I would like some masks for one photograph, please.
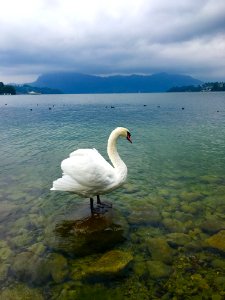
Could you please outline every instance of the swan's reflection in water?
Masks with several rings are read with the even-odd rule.
[[[123,242],[125,239],[126,226],[123,226],[120,215],[119,218],[117,213],[111,209],[104,214],[94,214],[75,220],[65,220],[56,225],[55,231],[55,235],[57,244],[57,250],[62,252],[67,255],[72,256],[82,256],[94,253],[102,252],[113,247],[118,243]]]

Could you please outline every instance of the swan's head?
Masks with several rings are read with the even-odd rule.
[[[131,135],[130,131],[126,128],[122,127],[119,127],[115,129],[118,130],[120,136],[124,137],[131,143],[132,143],[131,136]]]

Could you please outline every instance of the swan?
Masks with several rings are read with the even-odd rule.
[[[51,190],[72,192],[81,196],[90,198],[90,206],[92,213],[94,210],[93,201],[93,197],[97,195],[97,203],[99,206],[103,204],[100,199],[100,195],[108,193],[122,185],[125,181],[127,177],[127,169],[126,165],[120,157],[117,151],[116,142],[119,137],[124,137],[131,143],[132,143],[130,131],[126,128],[122,127],[118,127],[112,131],[108,139],[107,150],[108,155],[111,161],[112,165],[108,163],[96,149],[79,149],[69,154],[69,158],[64,159],[61,163],[62,177],[54,181]]]

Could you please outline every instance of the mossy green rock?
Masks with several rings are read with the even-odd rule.
[[[50,231],[46,240],[46,244],[55,250],[55,252],[62,252],[71,257],[83,256],[95,253],[101,253],[105,251],[113,248],[116,244],[124,241],[128,227],[125,218],[121,215],[116,214],[116,212],[109,211],[104,214],[89,215],[83,218],[76,220],[69,220],[63,221],[57,225],[54,232]]]
[[[173,250],[164,239],[160,238],[152,238],[147,241],[147,246],[153,260],[162,261],[166,263],[171,263],[173,258]]]
[[[176,210],[173,215],[173,217],[177,220],[181,221],[182,222],[186,222],[193,219],[193,215],[192,214],[183,212]]]
[[[12,212],[16,210],[18,207],[16,205],[12,204],[7,201],[1,201],[0,212],[0,221],[2,221],[8,218]]]
[[[202,175],[204,176],[200,176],[200,180],[204,182],[204,183],[211,184],[219,183],[221,182],[221,178],[217,176],[209,175]]]
[[[23,252],[16,255],[13,262],[12,263],[11,269],[16,278],[23,281],[34,283],[38,285],[42,283],[47,281],[50,276],[50,270],[48,261],[42,259],[38,256],[29,251],[25,251],[27,252]]]
[[[169,245],[171,245],[171,247],[176,247],[174,248],[181,246],[183,246],[191,242],[192,238],[187,234],[181,233],[171,233],[167,235],[166,239]]]
[[[223,259],[224,260],[217,258],[215,259],[211,262],[211,264],[212,266],[217,269],[225,270],[225,260]]]
[[[224,288],[225,276],[219,276],[217,277],[216,277],[214,281],[214,285],[219,289],[221,289],[221,292],[223,290],[224,292]]]
[[[169,232],[183,232],[183,233],[187,231],[187,229],[184,223],[175,219],[169,218],[164,218],[162,223]]]
[[[77,295],[77,291],[75,290],[69,290],[63,289],[59,295],[56,299],[59,300],[73,300],[78,299]]]
[[[207,239],[206,242],[209,246],[218,250],[221,251],[225,252],[225,230],[221,230],[221,231]]]
[[[34,236],[31,231],[30,233],[28,230],[24,229],[24,230],[21,235],[15,236],[15,237],[11,239],[11,244],[12,242],[13,247],[19,248],[26,247],[31,244],[34,238]]]
[[[147,263],[147,267],[149,272],[149,276],[153,279],[157,279],[161,278],[168,277],[172,271],[172,268],[169,266],[160,261],[156,261],[152,260],[154,261],[148,261]]]
[[[118,273],[124,269],[133,259],[132,253],[119,250],[113,250],[106,253],[98,260],[92,265],[88,268],[88,274],[105,275],[112,275]]]
[[[146,272],[146,262],[142,261],[138,262],[140,261],[138,261],[134,263],[133,269],[136,275],[139,277],[143,276]]]
[[[181,206],[181,211],[182,211],[186,213],[194,214],[196,213],[198,209],[194,206],[187,203],[183,203]]]
[[[2,240],[0,240],[0,261],[2,260],[6,260],[12,255],[12,251],[8,245],[6,241]]]
[[[128,298],[123,296],[123,291],[122,291],[116,287],[108,287],[103,284],[97,283],[99,284],[91,284],[84,286],[80,289],[79,288],[77,297],[73,297],[73,298],[68,295],[68,298],[59,298],[59,300],[87,300],[91,299],[96,300],[117,300],[128,299]],[[124,289],[128,290],[127,285],[126,287],[124,282]],[[140,298],[138,299],[142,299],[144,300],[139,293]],[[130,300],[134,299],[129,297]]]
[[[148,205],[140,208],[136,208],[128,217],[128,222],[131,224],[146,224],[157,225],[160,223],[161,219],[161,217],[156,207]]]
[[[3,300],[44,300],[43,296],[42,295],[39,290],[35,289],[28,288],[27,286],[20,284],[13,287],[10,287],[5,289],[0,292],[0,299]]]
[[[56,283],[60,283],[64,281],[68,274],[68,267],[66,258],[59,254],[52,254],[51,258],[50,259],[50,264],[51,274],[53,279]]]
[[[200,227],[204,232],[211,233],[216,233],[221,230],[224,229],[225,229],[225,220],[219,220],[217,216],[211,216],[211,217],[201,223]]]
[[[0,267],[0,282],[4,282],[7,278],[8,273],[9,269],[9,264],[1,264]]]
[[[205,197],[204,196],[204,195],[198,192],[187,192],[185,191],[180,194],[180,198],[184,201],[188,202],[192,202],[200,200]]]
[[[29,247],[28,250],[34,254],[34,255],[38,255],[39,256],[43,255],[46,250],[46,248],[43,244],[39,242],[40,243],[36,243]]]

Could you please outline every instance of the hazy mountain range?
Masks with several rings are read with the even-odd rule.
[[[159,73],[151,75],[119,75],[103,77],[103,76],[90,75],[77,73],[62,72],[60,73],[50,73],[39,76],[37,80],[29,85],[36,87],[42,87],[59,90],[64,93],[69,93],[73,94],[80,93],[116,93],[159,92],[165,92],[171,88],[174,87],[194,85],[198,85],[202,84],[202,81],[186,75],[175,74]]]

